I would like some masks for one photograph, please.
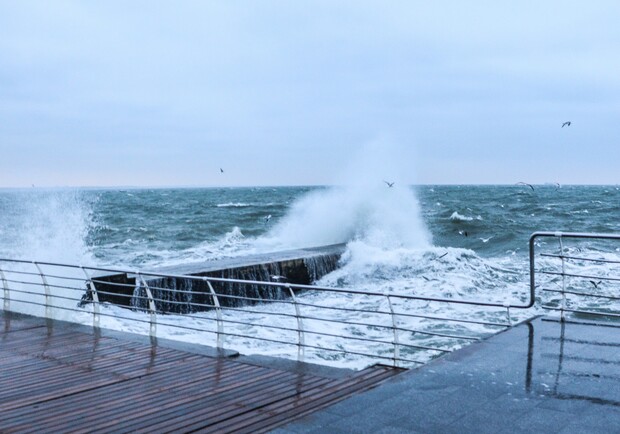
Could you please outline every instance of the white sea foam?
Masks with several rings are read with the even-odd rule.
[[[321,280],[320,285],[345,287],[382,294],[424,296],[503,303],[508,299],[516,303],[523,302],[528,290],[521,284],[525,273],[514,261],[499,262],[478,257],[473,251],[465,249],[431,247],[419,249],[401,248],[386,250],[358,241],[351,242],[342,267]],[[388,312],[390,308],[385,297],[366,295],[348,296],[313,291],[297,295],[303,305],[305,343],[316,348],[307,350],[305,361],[358,369],[366,366],[374,361],[351,353],[391,354],[391,346],[366,341],[342,340],[334,336],[349,336],[389,342],[391,338],[391,317],[372,312]],[[289,304],[281,303],[264,303],[252,307],[247,313],[240,310],[223,310],[226,338],[225,347],[247,354],[260,354],[295,359],[297,355],[297,324]],[[423,318],[430,316],[457,318],[477,321],[482,319],[492,322],[506,322],[506,310],[399,299],[391,298],[392,308],[407,315],[397,315],[398,324],[405,328],[460,335],[485,336],[498,330],[479,324],[455,324]],[[167,315],[158,328],[158,336],[215,346],[215,312],[204,312],[190,315]],[[464,342],[411,333],[403,334],[399,337],[402,344],[440,346],[445,349],[457,349]],[[135,332],[148,333],[146,323],[120,322],[103,318],[106,327],[125,328]],[[512,319],[516,321],[529,317],[533,312],[511,310]],[[432,359],[433,352],[426,354],[416,354],[415,358],[421,361]],[[134,316],[138,319],[143,319],[144,314],[119,312],[117,316]],[[349,310],[352,306],[366,310],[362,317]],[[321,348],[347,348],[348,353],[325,350]],[[346,324],[345,322],[375,324],[371,327]],[[336,322],[328,322],[314,318],[331,319]],[[115,311],[120,308],[106,307]]]
[[[396,188],[388,190],[379,186],[371,189],[352,186],[350,187],[335,187],[325,191],[313,192],[292,205],[290,212],[275,225],[265,239],[288,248],[304,247],[342,243],[363,239],[373,244],[388,247],[429,245],[430,237],[419,217],[418,205],[410,190]]]
[[[460,221],[467,222],[475,220],[482,220],[482,217],[479,215],[475,217],[468,216],[462,215],[455,211],[450,217],[450,220],[455,221]]]
[[[341,173],[337,187],[311,192],[293,204],[288,214],[277,223],[261,241],[266,244],[290,248],[316,246],[362,240],[372,245],[384,248],[421,247],[430,245],[431,237],[421,218],[418,202],[412,190],[406,185],[400,185],[399,178],[393,176],[403,171],[397,169],[404,164],[398,161],[398,152],[376,144],[371,144],[362,151]],[[388,175],[395,185],[389,189],[383,178]]]
[[[29,261],[87,265],[93,262],[91,252],[86,244],[87,235],[92,219],[90,202],[83,197],[81,193],[73,190],[53,190],[49,191],[32,191],[17,193],[13,198],[12,207],[5,211],[3,224],[11,229],[11,238],[3,240],[2,249],[6,251],[5,256],[11,259],[24,259]],[[36,315],[44,315],[45,289],[42,279],[38,276],[39,268],[48,275],[47,282],[54,291],[54,305],[62,308],[54,310],[54,317],[61,319],[67,319],[72,315],[61,307],[75,307],[76,292],[80,296],[85,288],[83,271],[79,269],[58,268],[51,265],[28,263],[18,264],[6,262],[3,267],[13,293],[10,303],[11,310]],[[62,280],[51,276],[56,274],[63,275]],[[31,303],[21,303],[20,300],[26,300]]]
[[[181,251],[175,251],[173,250],[162,252],[159,261],[149,265],[156,266],[165,266],[186,265],[189,263],[194,263],[221,259],[227,257],[234,257],[258,253],[253,238],[247,238],[243,233],[239,227],[235,226],[221,237],[214,241],[206,241]]]
[[[221,208],[226,208],[233,207],[231,208],[244,207],[250,207],[253,205],[249,203],[238,202],[232,203],[234,202],[229,202],[227,203],[217,204],[216,207]]]
[[[87,245],[86,239],[93,220],[91,203],[78,191],[72,190],[52,190],[40,192],[23,192],[14,202],[13,212],[2,217],[13,221],[3,223],[12,228],[12,239],[10,245],[2,247],[11,253],[9,257],[32,260],[69,263],[77,263],[84,264],[93,262],[91,252]]]

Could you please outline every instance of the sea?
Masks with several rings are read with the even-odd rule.
[[[0,189],[0,258],[146,270],[162,267],[299,248],[346,243],[346,250],[337,269],[321,278],[316,285],[386,293],[499,302],[525,302],[529,294],[528,237],[536,231],[620,233],[620,186],[544,185],[402,185],[377,182],[360,185],[211,188],[170,188]],[[232,344],[241,352],[296,358],[296,348],[283,349],[265,342],[248,340]],[[365,362],[356,357],[342,358],[317,354],[310,361],[360,369]],[[159,328],[164,337],[196,341],[190,332],[169,331]],[[538,304],[531,309],[512,313],[517,321],[542,313]],[[103,325],[130,331],[136,326],[114,319]],[[72,320],[88,322],[91,317],[72,314]],[[180,317],[174,320],[182,324],[196,319]]]

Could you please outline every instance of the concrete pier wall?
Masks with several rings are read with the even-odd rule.
[[[259,281],[274,281],[298,284],[311,284],[336,268],[345,248],[344,244],[302,249],[204,262],[172,267],[164,267],[151,271],[166,274],[200,276]],[[149,276],[146,271],[143,275],[156,303],[157,310],[166,313],[188,313],[211,309],[214,303],[207,283],[200,280],[180,278]],[[145,287],[134,274],[118,273],[95,278],[94,283],[97,290],[100,302],[106,302],[125,307],[144,310],[149,306]],[[280,288],[256,284],[241,284],[213,282],[213,287],[218,295],[219,304],[226,307],[253,304],[269,299],[284,299],[290,296],[289,292]],[[92,295],[88,292],[82,302],[92,301]]]

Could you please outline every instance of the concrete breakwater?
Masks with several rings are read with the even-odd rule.
[[[207,282],[199,279],[171,277],[164,275],[211,277],[268,282],[283,282],[297,284],[310,284],[337,268],[340,259],[345,249],[344,243],[334,245],[262,254],[168,267],[164,267],[142,273],[143,280],[134,273],[119,273],[94,277],[93,281],[100,302],[105,302],[124,307],[142,310],[148,309],[147,285],[151,292],[158,312],[167,313],[189,313],[211,309],[215,304]],[[286,289],[267,285],[225,282],[211,282],[213,288],[218,296],[219,305],[226,307],[231,307],[259,303],[264,300],[285,299],[291,295]],[[92,301],[92,294],[88,291],[81,301],[86,302]]]

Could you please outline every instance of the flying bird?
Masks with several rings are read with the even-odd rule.
[[[221,167],[220,169],[220,172],[223,173],[224,173],[224,171]]]
[[[571,121],[567,121],[562,124],[562,128],[565,126],[569,126],[571,125]]]
[[[271,214],[269,215],[268,215],[265,217],[264,218],[265,223],[268,223],[270,220],[272,216]]]
[[[392,182],[384,181],[387,185],[387,186],[391,188],[391,186],[392,188],[395,182]]]
[[[596,282],[592,280],[590,280],[590,284],[591,282],[593,286],[597,289],[598,289],[598,285],[602,283],[602,281],[598,280],[600,281]]]
[[[530,184],[523,182],[518,182],[517,185],[523,185],[527,186],[533,190],[531,191],[534,191],[534,187]]]

